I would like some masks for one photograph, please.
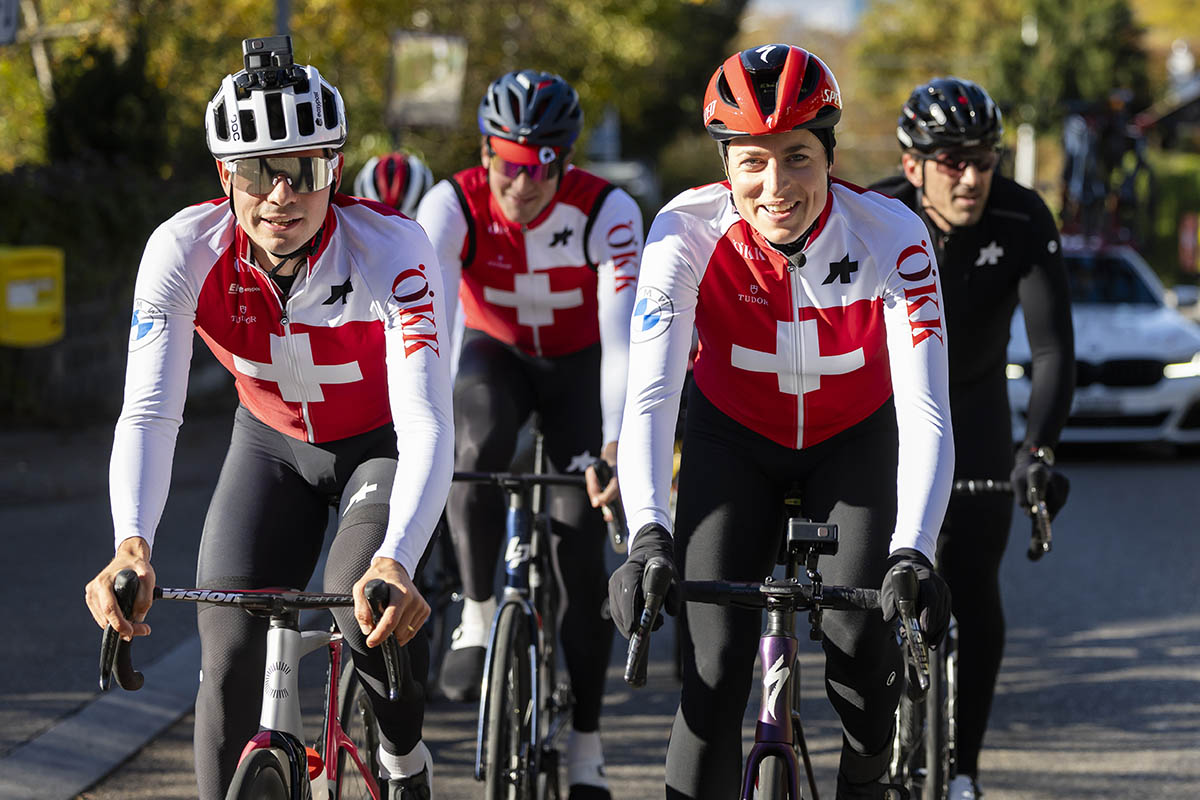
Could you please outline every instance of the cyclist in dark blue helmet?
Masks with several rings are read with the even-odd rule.
[[[558,75],[525,69],[496,78],[479,103],[480,164],[436,184],[419,205],[417,218],[434,242],[450,294],[458,295],[465,320],[454,391],[456,470],[504,471],[513,459],[519,430],[536,411],[550,464],[558,472],[582,471],[597,454],[614,464],[625,388],[629,330],[642,245],[641,213],[629,193],[569,163],[584,120],[576,91]],[[603,690],[614,628],[601,613],[606,584],[604,519],[593,507],[616,502],[616,481],[603,486],[589,473],[589,498],[573,487],[548,489],[546,506],[553,520],[554,562],[567,598],[560,635],[575,702],[566,751],[571,800],[608,799],[599,729]],[[487,637],[496,605],[492,582],[504,534],[505,502],[498,487],[456,484],[450,494],[446,513],[462,574],[466,603],[440,674],[440,690],[453,701],[479,698]]]

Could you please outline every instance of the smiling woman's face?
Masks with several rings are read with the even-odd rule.
[[[778,244],[788,244],[797,240],[819,216],[827,200],[829,164],[821,141],[809,130],[795,130],[771,135],[739,137],[730,140],[727,152],[727,168],[735,206],[741,216],[769,241]]]

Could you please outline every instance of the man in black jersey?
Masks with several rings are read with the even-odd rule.
[[[1074,350],[1069,295],[1058,232],[1050,211],[1036,193],[996,173],[1002,130],[1001,113],[986,91],[972,82],[940,77],[916,88],[902,109],[897,129],[903,174],[870,187],[900,199],[922,217],[929,231],[940,268],[949,353],[950,397],[956,457],[955,479],[1010,479],[1021,505],[1030,482],[1049,480],[1047,504],[1053,515],[1066,500],[1067,480],[1052,470],[1054,449],[1068,414],[1074,386]],[[978,759],[1002,654],[1005,633],[998,574],[1011,523],[1012,502],[1003,495],[952,496],[939,541],[939,566],[953,594],[953,612],[959,624],[958,774],[951,786],[950,800],[974,800],[978,795]],[[1007,348],[1013,312],[1021,303],[1032,354],[1032,387],[1025,436],[1014,456],[1006,380]]]

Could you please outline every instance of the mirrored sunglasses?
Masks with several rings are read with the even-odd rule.
[[[944,152],[925,158],[934,162],[940,172],[949,175],[959,175],[970,166],[975,168],[979,172],[988,172],[995,168],[999,161],[1001,155],[998,150],[986,150],[982,151],[970,151]]]
[[[556,177],[559,173],[559,163],[557,159],[546,164],[517,164],[505,160],[493,151],[490,155],[493,164],[505,177],[515,180],[523,172],[527,173],[532,181],[538,182],[547,180]]]
[[[227,164],[233,175],[233,184],[237,189],[253,194],[269,194],[279,180],[286,180],[294,191],[301,194],[315,192],[329,187],[334,182],[337,159],[320,156],[297,157],[293,156],[242,158]]]

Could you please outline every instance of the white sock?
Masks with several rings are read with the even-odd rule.
[[[460,623],[452,635],[451,650],[456,650],[468,647],[486,647],[488,636],[497,605],[494,595],[483,601],[474,601],[468,598],[465,599]]]
[[[599,732],[582,732],[572,729],[569,734],[567,744],[568,785],[589,785],[609,789],[605,775],[603,749]]]
[[[430,770],[430,778],[432,778],[432,757],[424,742],[420,741],[407,755],[395,755],[388,753],[381,744],[378,749],[378,757],[382,776],[386,778],[402,778],[419,774],[427,765]]]

